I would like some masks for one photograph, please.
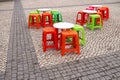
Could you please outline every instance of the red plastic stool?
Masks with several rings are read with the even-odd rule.
[[[38,30],[39,29],[41,25],[41,20],[40,22],[41,18],[40,14],[30,14],[28,20],[28,28],[33,27],[35,26]]]
[[[85,22],[86,24],[87,20],[85,18],[86,13],[82,12],[84,11],[79,11],[77,14],[76,20],[76,24],[79,24],[83,26]]]
[[[42,25],[43,27],[48,26],[53,26],[52,18],[52,14],[48,13],[49,12],[46,12],[42,13]]]
[[[68,30],[66,31],[62,31],[61,36],[61,44],[60,42],[61,48],[61,55],[64,56],[65,52],[77,52],[79,55],[80,53],[79,41],[77,32],[73,30]],[[71,41],[73,43],[70,43],[66,44],[66,39],[67,39],[69,38],[67,37],[72,38]],[[66,45],[71,45],[73,46],[69,49],[66,48]]]
[[[103,19],[108,19],[109,17],[109,8],[107,7],[100,7],[102,8],[98,8],[98,12],[101,12],[103,16]]]
[[[57,51],[58,49],[58,43],[57,34],[55,28],[51,27],[46,27],[44,28],[43,29],[43,34],[42,38],[43,48],[44,53],[45,52],[47,48],[56,48]],[[51,38],[53,39],[47,39],[47,35],[50,34],[51,34]],[[47,45],[47,42],[50,41],[54,43],[51,45]]]

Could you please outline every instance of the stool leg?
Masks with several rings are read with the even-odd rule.
[[[87,28],[91,27],[89,26],[90,22],[90,16],[88,16],[88,18],[86,26]]]
[[[94,26],[95,22],[94,18],[92,18],[92,25],[91,30],[93,31],[94,30]]]
[[[102,29],[103,23],[101,16],[100,19],[100,29]]]
[[[55,36],[54,40],[55,38],[54,42],[55,40],[55,47],[57,51],[58,49],[58,42],[57,35],[56,32],[54,38]]]
[[[29,15],[28,22],[28,30],[30,27],[30,17]]]
[[[65,50],[65,46],[66,40],[65,36],[62,36],[62,40],[61,47],[61,55],[64,56]]]
[[[43,23],[41,23],[43,27],[45,27],[44,23],[45,25],[45,16],[42,15],[42,21],[41,22]]]
[[[77,49],[77,53],[80,54],[80,49],[79,44],[79,40],[78,36],[76,36],[75,41],[76,47]]]
[[[106,14],[107,14],[106,17],[108,20],[109,16],[109,9],[107,7]]]
[[[36,17],[36,26],[38,30],[40,28],[39,21],[39,17]]]
[[[47,42],[46,37],[47,36],[44,32],[43,34],[43,52],[45,52],[47,47],[46,45],[48,44],[45,42]]]
[[[77,12],[76,20],[76,24],[77,24],[78,16],[79,14]]]
[[[73,48],[77,48],[76,47],[75,41],[76,43],[75,37],[72,37],[72,42]]]
[[[62,15],[63,14],[59,13],[59,22],[62,22],[63,20]]]

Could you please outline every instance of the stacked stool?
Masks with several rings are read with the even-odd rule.
[[[55,28],[51,27],[47,27],[43,28],[42,42],[43,46],[43,51],[45,52],[47,48],[56,48],[57,51],[58,49],[58,43],[57,34]],[[51,39],[47,39],[47,35],[50,34],[51,34]],[[54,43],[50,45],[46,44],[49,42],[48,41],[52,42]]]
[[[79,39],[79,44],[83,45],[84,46],[86,44],[85,35],[84,29],[83,26],[82,26],[75,24],[73,28],[72,29],[76,31],[78,33]],[[81,36],[80,34],[81,31]]]
[[[33,27],[37,27],[35,28],[39,29],[41,25],[41,18],[40,14],[39,14],[35,13],[37,14],[29,14],[28,23],[28,28]]]
[[[43,14],[42,12],[42,26],[44,27],[49,26],[53,26],[52,15],[52,14],[48,12],[44,12]]]
[[[52,19],[54,23],[57,22],[62,22],[62,14],[57,10],[51,10],[52,18]]]
[[[30,11],[29,15],[30,14],[38,14],[40,13],[36,10],[37,11]],[[31,23],[33,21],[31,16],[30,21]],[[35,19],[34,21],[36,21]]]
[[[60,42],[61,48],[61,55],[64,56],[65,54],[65,52],[77,52],[79,55],[80,53],[79,41],[77,32],[73,30],[64,30],[63,32],[62,30],[61,37],[61,44]],[[71,44],[66,44],[66,38],[67,40],[69,36],[70,37],[72,38],[72,43]],[[66,49],[66,46],[68,45],[72,45],[72,48],[68,49]]]

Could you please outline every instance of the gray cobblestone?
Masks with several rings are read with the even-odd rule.
[[[87,77],[83,77],[80,79],[85,80],[89,80],[89,78]]]
[[[41,52],[35,50],[36,46],[34,47],[35,44],[32,43],[32,39],[28,29],[27,28],[27,24],[25,16],[24,11],[31,10],[31,8],[26,9],[26,5],[32,5],[30,4],[26,4],[25,2],[29,0],[14,0],[15,4],[14,3],[13,15],[11,24],[11,28],[10,35],[7,59],[6,70],[4,76],[1,77],[1,75],[0,75],[0,79],[7,80],[63,80],[112,80],[119,80],[120,78],[120,55],[120,51],[116,52],[120,47],[118,43],[117,46],[114,42],[119,43],[119,34],[119,30],[118,26],[119,26],[118,18],[116,18],[117,14],[119,15],[119,11],[118,14],[116,10],[116,9],[111,8],[113,7],[118,9],[119,3],[115,3],[116,5],[112,3],[110,3],[111,13],[111,19],[105,22],[105,27],[102,31],[104,32],[100,33],[99,31],[92,32],[92,33],[88,30],[87,29],[88,33],[86,33],[87,37],[87,44],[85,47],[81,47],[81,55],[79,56],[75,54],[76,55],[66,55],[70,57],[70,61],[66,56],[61,58],[60,58],[62,62],[59,63],[59,64],[53,61],[55,64],[51,66],[50,62],[48,58],[47,64],[43,59],[43,63],[40,59],[39,61],[40,57],[41,59],[46,58],[47,53],[43,58],[35,55],[38,55],[42,53],[41,48],[41,42],[39,48]],[[61,4],[54,4],[54,0],[53,3],[58,9],[57,5],[60,5],[62,9],[59,9],[65,13],[64,7],[68,9],[67,11],[69,12],[69,8],[67,7],[71,7],[70,11],[73,9],[77,11],[78,7],[82,7],[80,9],[84,6],[88,5],[86,1],[83,1],[82,5],[77,5],[78,2],[69,0],[70,5],[72,3],[72,6],[65,6],[66,5],[66,1],[64,1],[63,5]],[[44,0],[43,2],[47,3],[46,4],[50,5],[48,1]],[[43,7],[44,6],[41,2],[39,8]],[[110,30],[111,25],[114,26],[114,29]],[[116,16],[113,16],[113,11],[115,14],[115,10],[116,11]],[[90,1],[92,2],[88,4],[96,3],[98,2]],[[36,2],[32,4],[33,5],[34,5],[39,2],[34,1]],[[68,17],[70,18],[68,19],[73,20],[72,17]],[[100,34],[106,35],[102,37],[101,36]],[[69,21],[66,17],[65,21]],[[68,14],[64,14],[63,16],[69,15]],[[49,52],[51,56],[51,54],[54,51],[50,52]],[[109,31],[113,33],[108,34]],[[106,0],[106,3],[110,1]],[[44,66],[41,67],[42,63]],[[93,36],[91,34],[95,35],[97,36]],[[72,12],[70,14],[74,16],[75,15],[71,14]],[[118,2],[118,0],[114,1]],[[89,34],[92,36],[88,36]],[[50,65],[51,67],[49,67],[49,63]],[[114,37],[114,40],[110,40],[113,39]],[[107,53],[104,55],[102,54]],[[104,30],[107,29],[107,31]],[[92,46],[95,45],[95,47]],[[57,58],[59,58],[58,55]],[[68,61],[68,62],[65,61],[69,60]],[[105,4],[108,5],[110,4]],[[31,7],[33,6],[28,6]],[[118,38],[115,37],[117,36]],[[100,51],[97,50],[99,49]]]
[[[66,76],[65,75],[64,80],[70,80],[71,79],[70,76]]]

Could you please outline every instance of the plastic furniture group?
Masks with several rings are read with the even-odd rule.
[[[63,56],[68,52],[77,52],[75,53],[80,54],[80,47],[81,45],[84,46],[86,45],[86,42],[84,26],[86,25],[86,28],[88,28],[93,31],[93,30],[98,29],[96,28],[102,29],[103,25],[103,20],[108,20],[109,18],[109,8],[105,6],[101,5],[91,5],[84,9],[86,10],[81,10],[77,12],[76,20],[76,24],[71,23],[63,21],[62,14],[57,10],[48,8],[44,9],[38,9],[35,11],[31,11],[28,18],[28,28],[36,27],[38,30],[41,27],[43,27],[42,38],[43,51],[44,53],[47,49],[48,48],[55,48],[57,50],[61,50],[61,55]],[[69,40],[69,41],[66,40],[70,39]],[[69,47],[69,48],[66,47],[70,46]],[[49,39],[48,37],[49,34]],[[48,44],[49,43],[51,44]]]

